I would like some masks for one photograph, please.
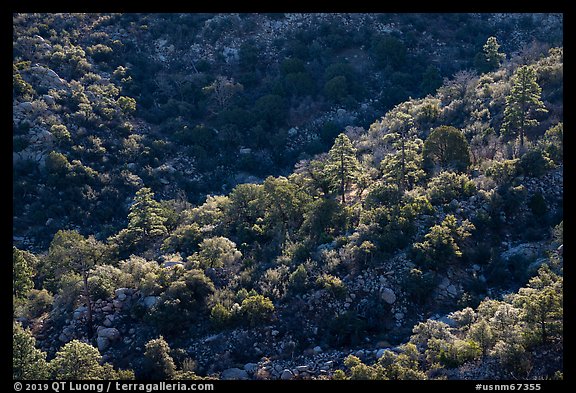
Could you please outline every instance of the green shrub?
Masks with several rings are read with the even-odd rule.
[[[236,244],[227,238],[225,237],[214,237],[212,238],[204,239],[199,245],[200,250],[198,256],[201,266],[205,268],[209,267],[213,267],[217,268],[222,267],[227,267],[239,261],[242,256],[242,253],[236,249]]]
[[[437,271],[446,269],[449,264],[462,257],[462,253],[460,246],[464,240],[471,235],[471,231],[475,229],[474,225],[467,220],[462,221],[459,225],[454,215],[448,215],[440,225],[434,225],[424,237],[424,242],[413,243],[412,253],[416,261],[420,266]]]
[[[427,359],[430,363],[439,362],[443,365],[450,368],[454,368],[479,357],[482,351],[477,343],[473,341],[467,341],[459,339],[456,339],[452,342],[450,342],[438,339],[432,339],[428,341],[428,348],[426,352]]]
[[[300,264],[295,270],[295,271],[290,274],[288,280],[288,287],[295,292],[299,293],[304,291],[308,282],[308,273],[304,264]]]
[[[218,303],[211,309],[210,314],[210,319],[216,328],[221,329],[229,326],[233,318],[232,312],[222,304]]]
[[[213,293],[215,289],[211,280],[200,270],[190,270],[184,272],[180,277],[172,281],[168,284],[167,288],[150,311],[151,319],[162,332],[168,334],[184,329],[192,323],[198,316],[203,314],[206,310],[206,305],[208,297]]]
[[[486,169],[486,175],[490,177],[499,185],[510,183],[515,177],[519,175],[520,171],[519,166],[519,159],[510,159],[512,160],[493,161],[491,166]]]
[[[346,296],[347,292],[347,288],[340,278],[329,274],[324,274],[317,278],[316,283],[320,288],[325,289],[330,293],[337,299],[342,299]]]
[[[459,172],[466,171],[470,163],[470,149],[467,141],[462,132],[454,127],[450,126],[441,126],[432,131],[424,143],[423,150],[422,150],[424,166],[429,171],[436,167],[446,170],[451,170]]]
[[[92,57],[95,62],[106,62],[110,60],[113,52],[112,48],[102,44],[97,44],[88,47],[86,51]]]
[[[71,272],[69,273],[63,274],[58,282],[58,291],[54,301],[55,308],[63,308],[67,311],[72,311],[76,306],[82,292],[82,277],[78,274]]]
[[[522,344],[515,342],[510,342],[499,340],[494,346],[489,355],[496,357],[504,370],[511,372],[515,377],[520,378],[526,377],[532,367],[528,352],[526,350]]]
[[[428,197],[433,204],[443,203],[448,203],[454,199],[460,200],[472,196],[476,191],[476,187],[466,174],[459,174],[452,172],[444,171],[431,179],[428,184]]]
[[[115,289],[122,287],[122,283],[126,281],[124,274],[120,269],[110,265],[99,265],[94,268],[88,280],[89,289],[93,300],[100,299],[105,299],[113,296]]]
[[[144,365],[145,367],[145,371],[151,379],[171,379],[175,376],[176,370],[176,366],[172,357],[170,354],[171,350],[168,344],[162,335],[157,338],[146,342],[144,355],[146,360]]]
[[[539,177],[543,175],[550,169],[554,166],[552,160],[544,156],[541,151],[537,150],[530,150],[519,159],[518,166],[521,173],[527,176],[534,177]]]
[[[41,290],[31,289],[27,296],[27,301],[25,306],[26,310],[26,316],[31,319],[36,318],[42,315],[42,314],[51,310],[54,299],[53,295],[51,293],[44,289]]]
[[[411,300],[418,304],[423,304],[430,299],[429,293],[430,294],[434,287],[434,278],[432,272],[423,273],[420,269],[413,268],[403,277],[403,286]]]
[[[274,312],[275,308],[271,300],[264,296],[258,294],[256,295],[246,297],[242,302],[240,310],[243,319],[252,327],[254,327],[271,320]]]
[[[202,234],[199,225],[195,223],[178,226],[164,241],[161,247],[161,250],[167,252],[182,252],[189,255],[198,250],[198,245],[202,238]]]
[[[400,192],[399,188],[396,184],[390,183],[379,183],[371,187],[365,201],[365,205],[367,208],[371,208],[384,205],[382,206],[390,207],[395,205],[399,203],[402,197],[402,193]]]
[[[538,192],[530,197],[528,202],[528,206],[532,212],[536,217],[540,218],[544,217],[548,210],[548,207],[545,199],[542,194]]]
[[[122,96],[118,98],[117,103],[123,113],[127,114],[131,114],[135,112],[136,110],[136,101],[135,99],[131,97]]]
[[[560,164],[563,162],[563,124],[564,123],[560,122],[546,131],[543,138],[539,142],[539,148],[542,150],[546,157],[554,161],[555,163]]]

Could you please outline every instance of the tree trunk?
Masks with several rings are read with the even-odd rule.
[[[344,158],[344,152],[342,152],[341,155],[341,190],[342,200],[342,204],[345,204],[345,177]]]
[[[521,111],[520,126],[519,131],[520,141],[520,145],[518,155],[519,158],[523,153],[524,141],[524,134],[525,122],[527,115],[526,110],[527,112],[527,105],[524,99],[521,103]]]
[[[402,150],[401,159],[401,172],[400,191],[404,191],[406,173],[405,172],[405,141],[403,136],[402,135],[401,152]]]
[[[541,322],[540,320],[542,335],[542,343],[545,343],[547,338],[546,325],[545,318],[542,318]]]

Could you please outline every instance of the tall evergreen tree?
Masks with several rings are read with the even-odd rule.
[[[91,270],[99,263],[103,260],[108,250],[105,244],[98,241],[92,236],[86,238],[74,230],[60,230],[55,235],[50,245],[48,254],[46,258],[45,269],[53,269],[56,278],[69,271],[74,271],[82,276],[83,288],[82,292],[87,309],[87,326],[89,338],[93,336],[91,299],[88,281]]]
[[[114,370],[111,364],[107,363],[102,364],[102,358],[97,348],[94,347],[87,343],[76,340],[72,340],[64,345],[57,353],[55,358],[49,363],[49,367],[52,373],[52,378],[60,380],[81,380],[134,379],[134,373],[130,370]]]
[[[95,380],[102,379],[102,366],[100,365],[101,357],[97,348],[83,342],[77,340],[73,340],[62,347],[50,364],[53,376],[57,379],[72,380]]]
[[[24,298],[34,285],[32,280],[33,270],[25,256],[25,252],[13,247],[13,295],[17,298]]]
[[[518,135],[520,139],[520,150],[523,151],[525,133],[528,127],[532,127],[540,124],[537,120],[532,118],[535,112],[547,112],[541,98],[541,88],[537,82],[537,77],[535,69],[529,66],[521,66],[512,78],[512,87],[510,93],[506,98],[506,105],[504,113],[504,122],[502,126],[502,133],[507,134]]]
[[[49,375],[46,359],[46,354],[35,347],[36,341],[29,330],[25,330],[18,322],[13,322],[13,345],[12,349],[13,359],[13,379],[18,380],[40,380],[47,379]]]
[[[424,174],[420,171],[421,151],[421,140],[416,137],[416,130],[414,126],[414,119],[412,115],[395,109],[390,116],[389,123],[389,132],[383,137],[384,141],[389,143],[396,151],[383,160],[382,165],[384,172],[384,176],[397,181],[398,186],[401,192],[414,183]]]
[[[138,237],[153,237],[165,234],[167,231],[165,224],[166,219],[162,214],[161,204],[154,199],[154,194],[150,188],[143,187],[136,192],[133,205],[130,208],[130,212],[128,216],[129,221],[128,228],[129,231],[137,232],[140,236]]]
[[[163,336],[160,336],[156,339],[152,339],[146,343],[144,356],[146,357],[148,364],[149,377],[153,379],[170,379],[174,378],[176,371],[176,366],[173,359],[170,354],[171,349]]]
[[[529,284],[524,288],[520,289],[514,299],[514,304],[522,308],[522,318],[531,327],[531,331],[537,334],[539,343],[546,343],[550,337],[560,333],[562,329],[563,301],[563,296],[562,292],[563,284],[563,277],[559,276],[552,272],[548,265],[544,264],[538,271],[538,275],[529,280]]]
[[[490,36],[487,41],[483,47],[483,53],[488,67],[490,71],[497,69],[500,65],[502,61],[506,58],[505,54],[499,52],[500,45],[497,41],[496,37]]]
[[[361,173],[360,163],[356,157],[356,150],[347,135],[341,132],[337,137],[333,145],[328,154],[328,162],[325,168],[330,179],[333,185],[337,185],[343,205],[346,202],[345,195],[351,184],[358,180]]]

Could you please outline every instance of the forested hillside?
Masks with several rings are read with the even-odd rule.
[[[563,379],[563,17],[557,14],[13,14],[13,376],[22,379]]]

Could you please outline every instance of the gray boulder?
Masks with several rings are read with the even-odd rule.
[[[76,320],[81,318],[87,311],[87,307],[85,306],[81,306],[74,310],[73,319],[75,319]]]
[[[130,295],[132,291],[128,288],[119,288],[115,290],[115,295],[118,299],[122,301],[123,300],[128,296],[126,295]]]
[[[112,341],[117,339],[120,338],[120,332],[115,328],[111,328],[99,327],[97,332],[98,336],[98,337],[102,337]]]
[[[107,349],[110,344],[110,342],[108,338],[104,337],[97,337],[97,346],[100,351],[103,351]]]
[[[391,304],[395,303],[396,299],[396,296],[393,290],[389,288],[384,288],[381,293],[381,297],[386,303]]]
[[[64,343],[68,342],[72,339],[70,337],[63,332],[59,335],[58,340]]]
[[[527,260],[535,259],[538,255],[539,249],[539,245],[532,243],[523,243],[511,248],[510,248],[502,253],[501,256],[503,260],[508,260],[513,257],[520,257]]]
[[[252,374],[256,372],[258,368],[258,364],[254,363],[248,363],[243,366],[244,370],[248,372],[248,373],[252,373]]]
[[[106,316],[104,321],[103,322],[104,326],[109,327],[111,327],[115,318],[114,314],[110,314]]]
[[[231,368],[224,370],[221,374],[221,379],[224,380],[244,380],[249,379],[249,377],[248,373],[244,370],[237,368]]]
[[[281,375],[280,379],[283,380],[290,380],[294,378],[294,375],[291,370],[287,369],[284,369]]]
[[[56,72],[51,69],[43,67],[37,66],[33,66],[27,71],[37,80],[38,86],[47,89],[67,89],[67,84],[64,80],[60,78]]]
[[[147,296],[142,299],[142,301],[145,307],[150,308],[151,308],[157,303],[158,299],[158,297],[154,296]]]

